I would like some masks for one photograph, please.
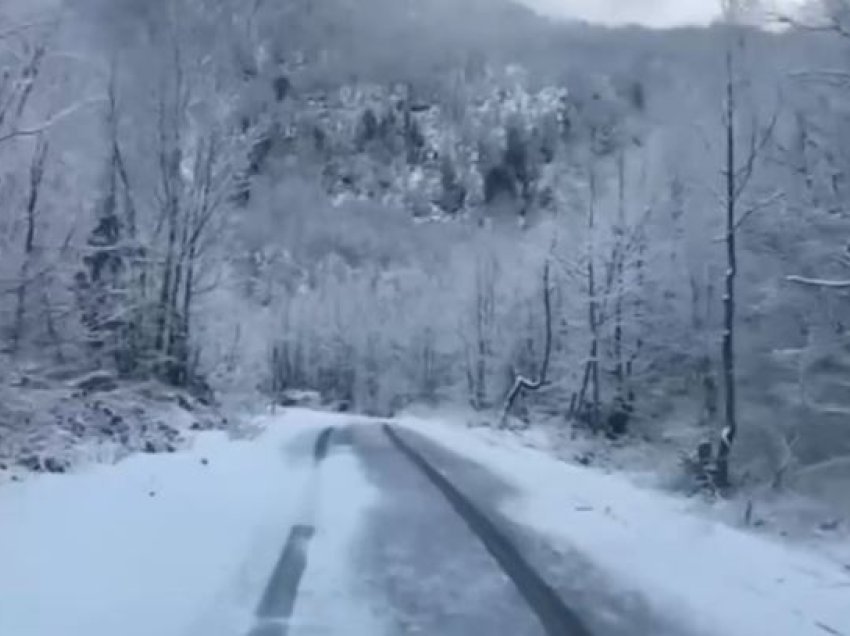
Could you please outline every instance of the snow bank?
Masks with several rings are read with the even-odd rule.
[[[0,482],[28,477],[30,472],[64,473],[78,466],[90,463],[113,463],[137,452],[162,453],[185,448],[196,431],[213,430],[241,432],[238,422],[229,422],[217,408],[203,403],[187,392],[152,382],[120,382],[108,374],[93,374],[72,380],[61,380],[37,373],[10,372],[5,368],[6,360],[0,356],[0,373],[12,374],[13,380],[0,378]]]
[[[0,634],[19,636],[115,636],[148,636],[236,634],[245,630],[287,533],[289,520],[297,514],[310,472],[312,434],[301,434],[326,424],[329,416],[300,414],[265,419],[269,429],[254,441],[229,441],[224,434],[210,433],[200,436],[191,452],[163,455],[137,455],[117,465],[73,475],[45,475],[23,483],[5,484],[0,491]],[[305,452],[293,452],[302,435]]]
[[[740,531],[695,515],[692,502],[641,489],[622,478],[561,462],[539,451],[524,447],[517,441],[426,419],[407,417],[398,422],[487,467],[523,492],[504,512],[516,520],[575,547],[620,583],[642,591],[660,608],[706,634],[733,636],[768,634],[775,636],[822,636],[827,633],[850,635],[850,570],[814,554]]]

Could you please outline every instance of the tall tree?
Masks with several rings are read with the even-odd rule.
[[[732,449],[738,434],[738,417],[735,338],[736,334],[736,285],[739,271],[738,244],[738,229],[754,213],[769,206],[777,200],[778,194],[744,209],[743,199],[754,175],[757,160],[771,138],[777,120],[775,115],[765,130],[759,131],[756,124],[750,132],[748,146],[744,153],[740,152],[739,145],[741,109],[740,97],[741,77],[740,55],[744,46],[745,30],[744,21],[755,9],[756,4],[750,0],[722,0],[725,29],[724,53],[725,59],[725,89],[723,115],[724,141],[724,166],[722,172],[725,187],[723,195],[725,230],[724,237],[726,268],[724,279],[722,343],[722,372],[725,402],[724,407],[724,422],[717,449],[715,473],[716,485],[722,489],[730,486],[729,465]]]

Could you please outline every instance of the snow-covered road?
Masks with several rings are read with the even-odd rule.
[[[70,476],[50,476],[0,487],[0,635],[5,636],[226,636],[392,636],[408,634],[451,636],[573,634],[577,636],[731,636],[769,633],[778,636],[850,635],[850,571],[817,557],[692,516],[681,501],[639,489],[624,480],[564,464],[514,442],[438,422],[410,419],[394,422],[395,442],[380,423],[294,410],[265,421],[267,432],[253,441],[232,441],[216,435],[204,436],[190,453],[144,457]]]

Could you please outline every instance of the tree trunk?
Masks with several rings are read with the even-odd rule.
[[[545,338],[543,359],[536,380],[530,380],[520,375],[516,377],[512,388],[507,397],[502,418],[502,425],[506,423],[514,404],[523,391],[538,391],[546,384],[551,355],[553,335],[550,278],[550,264],[547,258],[543,274],[543,300],[545,324]]]
[[[23,337],[28,289],[31,282],[30,278],[33,255],[35,250],[36,220],[40,189],[43,178],[48,149],[48,145],[43,139],[39,139],[30,169],[29,191],[25,210],[26,218],[26,232],[24,242],[24,254],[20,272],[20,278],[16,293],[16,306],[14,327],[12,337],[12,352],[17,354]]]
[[[596,295],[595,248],[595,226],[596,186],[596,176],[594,170],[591,166],[590,183],[590,198],[588,212],[589,243],[587,272],[588,278],[588,319],[591,336],[590,366],[592,397],[591,426],[594,431],[598,431],[601,420],[601,399],[599,361],[599,337],[598,300]]]
[[[473,380],[474,385],[472,399],[474,409],[479,410],[487,408],[487,383],[488,367],[487,362],[491,351],[490,336],[489,332],[494,318],[495,307],[494,274],[491,270],[492,264],[479,262],[476,275],[476,322],[475,326],[476,334],[474,371]]]
[[[618,225],[616,229],[617,236],[615,253],[616,285],[614,346],[615,362],[615,375],[618,386],[617,391],[620,398],[625,399],[625,368],[623,354],[623,323],[625,248],[624,242],[626,218],[625,189],[625,156],[621,149],[618,159]]]
[[[731,42],[727,51],[726,124],[726,246],[727,268],[725,276],[725,291],[723,300],[724,312],[724,326],[722,344],[722,358],[725,399],[725,425],[720,437],[717,458],[717,482],[719,487],[727,487],[729,483],[729,458],[737,433],[734,332],[735,326],[735,287],[737,271],[736,230],[737,174],[736,170],[735,119],[736,112],[734,66],[732,47]]]

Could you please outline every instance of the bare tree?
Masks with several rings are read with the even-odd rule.
[[[34,257],[38,206],[49,146],[45,140],[40,138],[36,147],[29,174],[29,189],[25,209],[26,229],[23,250],[23,259],[17,291],[15,319],[12,340],[12,351],[17,353],[23,334],[24,328],[28,288],[34,281],[31,277],[32,262]]]
[[[722,343],[722,362],[725,403],[725,424],[721,433],[717,456],[717,481],[722,488],[729,484],[729,458],[737,433],[737,417],[734,338],[735,334],[735,286],[738,269],[736,239],[738,188],[738,171],[736,149],[737,85],[734,46],[730,32],[726,47],[725,143],[726,147],[724,176],[726,184],[725,199],[725,220],[726,228],[725,239],[727,268],[725,276],[725,292],[723,298],[724,317]],[[734,2],[727,0],[725,8],[728,16],[734,9]],[[734,24],[730,17],[730,31]]]
[[[725,186],[724,195],[725,231],[723,241],[725,246],[726,268],[724,279],[722,348],[722,369],[724,392],[724,425],[720,434],[716,459],[716,482],[721,489],[730,486],[729,462],[732,449],[738,434],[735,341],[736,309],[736,283],[739,270],[737,241],[739,228],[752,214],[773,205],[779,194],[744,209],[742,200],[753,177],[758,158],[772,137],[777,119],[777,114],[763,131],[758,131],[754,125],[745,154],[741,155],[738,145],[740,133],[738,123],[740,116],[739,94],[740,80],[737,53],[744,40],[738,22],[743,6],[736,0],[723,0],[723,6],[727,29],[725,49],[725,97],[723,122],[725,146],[723,176]]]
[[[587,287],[587,311],[588,329],[591,337],[589,355],[585,363],[581,385],[576,397],[571,406],[571,412],[578,409],[587,420],[594,431],[598,430],[601,422],[600,354],[600,331],[601,321],[595,260],[596,241],[595,237],[598,190],[598,184],[595,166],[591,165],[589,172],[589,187],[587,217],[588,240],[586,273]],[[587,391],[591,390],[591,403],[587,404]]]
[[[475,305],[473,331],[473,342],[467,348],[467,377],[470,394],[470,402],[474,409],[479,410],[487,408],[488,400],[488,390],[489,362],[492,357],[493,350],[492,334],[495,323],[496,309],[496,293],[495,289],[496,263],[490,256],[485,254],[479,257],[476,263],[475,278]]]
[[[553,332],[550,275],[550,263],[547,258],[544,268],[542,280],[544,318],[545,322],[545,334],[543,358],[538,371],[536,379],[532,380],[518,374],[506,399],[502,417],[502,425],[504,426],[517,399],[525,392],[531,392],[538,391],[546,385],[552,350]]]

